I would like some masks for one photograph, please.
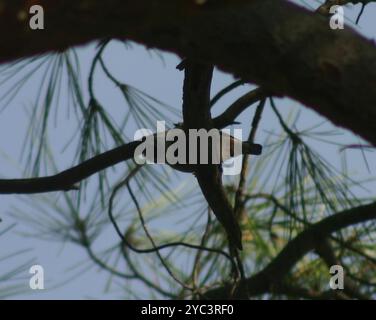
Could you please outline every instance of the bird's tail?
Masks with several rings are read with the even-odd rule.
[[[244,141],[242,144],[242,153],[245,154],[260,155],[262,152],[262,146],[259,144],[255,144],[248,141]]]

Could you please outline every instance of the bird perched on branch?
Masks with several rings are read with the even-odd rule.
[[[248,141],[243,141],[225,132],[214,128],[210,130],[202,129],[184,129],[183,124],[177,124],[175,128],[146,136],[136,149],[135,156],[142,156],[142,161],[148,161],[152,163],[164,163],[169,165],[173,168],[180,171],[194,174],[207,201],[220,223],[224,226],[230,242],[230,247],[240,249],[242,248],[241,239],[241,229],[235,217],[231,206],[224,191],[221,180],[222,170],[221,164],[230,158],[245,154],[260,155],[262,151],[262,146]],[[135,157],[136,162],[141,163],[137,161],[137,157]]]
[[[220,165],[225,161],[231,158],[244,154],[260,155],[262,151],[262,146],[248,141],[242,141],[229,134],[219,130],[215,129],[208,131],[203,129],[197,130],[183,130],[179,123],[175,128],[161,132],[145,137],[143,142],[138,149],[149,162],[156,163],[165,163],[177,170],[184,172],[189,172],[194,173],[199,165],[216,164]]]

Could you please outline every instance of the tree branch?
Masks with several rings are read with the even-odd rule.
[[[204,129],[209,130],[213,128],[213,123],[210,112],[210,91],[213,67],[190,59],[187,59],[184,65],[185,71],[185,76],[183,92],[183,109],[184,127],[186,130],[191,129]],[[230,244],[234,248],[241,249],[241,230],[239,225],[236,220],[231,204],[228,200],[222,184],[222,174],[220,170],[220,165],[210,164],[201,164],[196,166],[195,172],[199,185],[204,196],[213,212],[226,231]]]
[[[335,252],[328,238],[324,238],[319,241],[316,246],[316,253],[320,256],[327,266],[329,268],[334,265],[342,265],[341,261],[336,257]],[[368,296],[363,294],[358,286],[349,278],[347,278],[344,288],[344,292],[350,297],[357,299],[364,300],[371,300]]]
[[[228,93],[240,86],[245,84],[244,80],[237,80],[224,88],[217,93],[211,100],[210,103],[210,107],[212,107],[223,97]]]
[[[241,97],[228,107],[222,114],[218,116],[213,119],[213,124],[215,128],[221,129],[229,125],[233,124],[236,118],[251,105],[261,100],[267,96],[265,92],[260,88],[251,91],[247,93]]]
[[[99,1],[73,0],[38,1],[45,9],[45,30],[30,31],[27,19],[22,18],[28,10],[23,1],[3,0],[0,13],[0,37],[2,45],[0,56],[0,63],[9,62],[15,59],[53,51],[60,51],[72,46],[86,43],[95,39],[112,38],[133,40],[151,47],[155,47],[210,63],[247,81],[255,83],[271,92],[298,100],[338,125],[347,128],[376,146],[376,131],[373,126],[376,115],[376,91],[371,89],[376,83],[376,50],[373,42],[362,37],[348,26],[343,30],[331,30],[326,18],[302,8],[288,1],[274,0],[228,0],[208,1],[203,4],[186,0],[156,0],[151,4],[149,0],[130,1],[120,0]]]
[[[307,253],[316,248],[317,244],[323,239],[327,237],[332,233],[353,225],[371,220],[376,218],[376,202],[346,210],[332,215],[309,227],[286,245],[286,246],[263,270],[246,280],[246,285],[243,283],[239,284],[236,291],[236,297],[240,298],[246,296],[245,288],[248,287],[248,294],[253,295],[258,295],[272,291],[273,284],[278,284],[290,271],[299,260]],[[225,286],[210,290],[203,297],[210,299],[224,299],[230,296],[231,285],[225,285]]]
[[[83,162],[75,167],[66,170],[58,174],[52,176],[26,179],[0,179],[0,194],[29,194],[42,193],[56,191],[67,191],[77,189],[75,184],[98,172],[114,165],[120,162],[133,158],[135,149],[142,141],[135,141],[103,153]]]

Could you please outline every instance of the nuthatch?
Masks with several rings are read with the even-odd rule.
[[[196,172],[197,165],[206,164],[219,164],[231,158],[244,154],[260,155],[262,151],[262,146],[248,141],[242,141],[222,131],[215,129],[211,129],[216,131],[205,131],[204,129],[189,131],[181,129],[178,125],[176,128],[161,132],[145,137],[144,145],[142,148],[142,155],[149,161],[153,163],[164,163],[168,164],[175,169],[184,172]],[[206,138],[206,145],[202,145],[204,141]],[[178,153],[183,152],[183,154]]]

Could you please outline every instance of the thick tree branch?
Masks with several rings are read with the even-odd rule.
[[[348,27],[343,30],[331,30],[327,19],[286,1],[276,0],[224,0],[200,2],[188,0],[141,0],[137,1],[123,0],[93,1],[79,0],[41,0],[37,2],[45,8],[45,30],[31,31],[27,20],[28,1],[3,0],[0,10],[0,63],[41,53],[62,50],[72,46],[103,38],[115,38],[133,40],[151,47],[156,47],[211,63],[247,81],[253,82],[274,93],[291,97],[314,109],[337,125],[348,128],[376,146],[376,131],[373,126],[376,115],[376,91],[371,89],[376,86],[376,49],[373,42],[364,38]]]
[[[248,291],[247,293],[251,295],[258,295],[272,291],[274,285],[279,283],[291,270],[298,261],[306,254],[315,248],[321,240],[326,238],[332,233],[355,224],[368,221],[376,218],[376,202],[370,204],[361,206],[343,211],[332,215],[309,227],[286,245],[284,249],[263,270],[246,280]],[[230,285],[211,290],[205,294],[205,298],[216,299],[224,299],[230,297]],[[245,297],[245,287],[244,283],[238,286],[236,293],[236,297]]]
[[[52,176],[26,179],[14,179],[4,180],[0,179],[0,194],[25,194],[42,193],[56,191],[66,191],[78,188],[75,184],[98,172],[123,161],[133,158],[135,149],[140,143],[140,141],[135,141],[119,147],[96,156],[74,167]]]
[[[335,252],[328,238],[325,238],[318,242],[317,241],[316,250],[317,254],[320,256],[328,267],[329,268],[334,265],[343,265],[341,261],[336,257]],[[368,300],[371,298],[362,293],[359,287],[348,277],[346,277],[345,285],[344,287],[344,291],[348,296],[357,299],[364,300]]]
[[[348,300],[347,296],[340,292],[332,290],[330,290],[323,292],[318,292],[314,290],[310,290],[305,288],[297,287],[293,285],[287,283],[286,282],[279,284],[275,287],[273,287],[273,291],[269,293],[276,294],[290,297],[297,299],[321,300]]]
[[[185,74],[183,93],[183,109],[184,127],[186,130],[193,129],[204,129],[209,130],[213,128],[213,123],[210,112],[210,90],[213,70],[213,66],[200,63],[190,59],[186,59],[184,64]],[[219,165],[209,164],[200,164],[196,166],[195,172],[199,185],[204,196],[213,212],[226,231],[231,246],[235,248],[241,249],[241,229],[237,222],[231,205],[228,200],[222,184],[222,179]]]

